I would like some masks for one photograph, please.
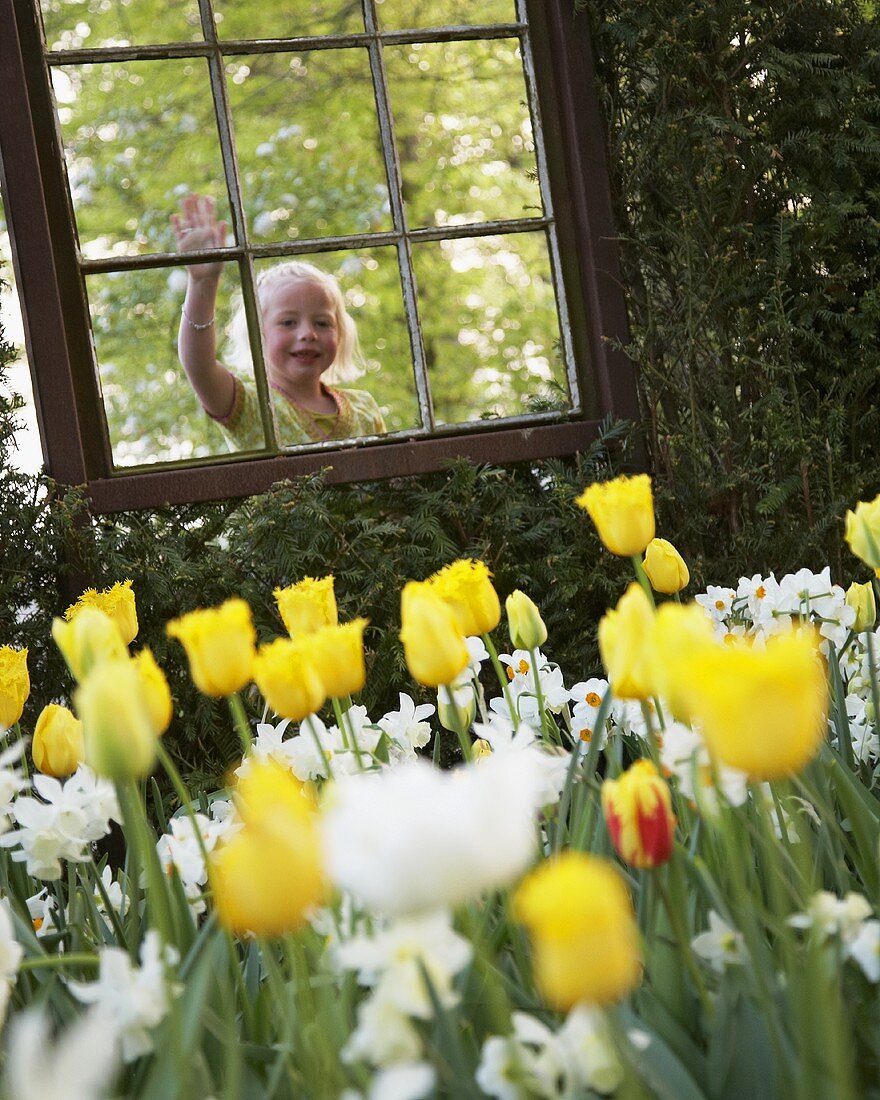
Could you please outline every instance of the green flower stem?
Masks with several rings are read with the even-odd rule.
[[[241,742],[244,755],[248,754],[252,747],[252,736],[245,708],[239,694],[235,691],[227,697],[232,719]]]
[[[313,741],[324,766],[328,780],[332,778],[332,770],[329,759],[326,754],[319,737],[318,732],[312,721],[313,716],[309,716],[304,719],[302,724],[308,731]]]
[[[555,723],[550,720],[546,707],[546,703],[540,679],[536,649],[529,648],[529,653],[532,676],[534,681],[536,698],[538,706],[541,732],[548,735],[554,740],[559,740],[558,729]],[[556,736],[552,736],[551,729]]]
[[[196,819],[196,814],[191,796],[173,761],[164,746],[161,739],[158,739],[156,748],[158,758],[170,780],[190,820],[204,864],[207,873],[209,865],[208,855],[203,836]]]
[[[650,705],[646,700],[641,700],[640,705],[643,718],[645,722],[648,736],[647,741],[648,741],[649,753],[652,761],[659,771],[661,770],[659,749],[656,732],[654,727],[653,716]]]
[[[468,731],[461,719],[461,713],[455,700],[454,693],[448,686],[443,685],[438,688],[438,692],[444,692],[453,718],[455,729],[465,762],[470,762],[472,758],[472,744],[468,736]]]
[[[116,782],[116,792],[122,812],[124,830],[131,859],[130,881],[133,891],[138,888],[141,867],[146,873],[146,897],[148,910],[164,943],[171,944],[175,942],[166,881],[160,865],[154,839],[146,818],[143,805],[139,797],[135,780],[123,779]]]
[[[509,683],[500,663],[497,651],[488,632],[482,635],[482,639],[485,644],[503,692],[504,697],[507,704],[514,732],[518,729],[519,721],[519,715],[513,705],[509,689]]]
[[[644,568],[641,556],[637,554],[631,556],[631,560],[635,574],[637,580],[647,595],[652,607],[657,607],[653,590]]]
[[[874,710],[874,718],[873,725],[876,733],[880,728],[880,692],[878,692],[877,675],[877,665],[874,644],[873,631],[867,631],[866,636],[871,682],[871,697]]]
[[[98,966],[101,959],[96,955],[85,953],[66,953],[57,955],[45,955],[33,956],[22,960],[19,966],[19,971],[30,971],[42,969],[60,969],[66,966]]]
[[[337,697],[333,697],[331,701],[335,717],[344,742],[349,750],[354,752],[359,771],[365,771],[362,755],[356,734],[348,719],[348,711],[343,711],[340,701]]]
[[[684,962],[698,995],[703,1010],[708,1020],[714,1019],[714,1006],[710,998],[690,942],[682,923],[679,911],[674,904],[669,893],[663,870],[657,868],[653,873],[653,878],[670,922],[670,926],[677,942]]]
[[[24,777],[30,780],[30,773],[27,762],[26,739],[21,731],[20,722],[16,722],[13,728],[15,732],[18,742],[21,747],[21,761]]]

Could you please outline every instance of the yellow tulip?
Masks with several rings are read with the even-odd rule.
[[[528,596],[519,590],[515,590],[507,597],[505,604],[508,620],[510,638],[514,648],[519,649],[531,650],[539,648],[547,640],[547,630],[538,608]]]
[[[672,813],[670,789],[650,760],[638,760],[617,780],[607,779],[601,787],[601,801],[608,831],[617,852],[626,863],[641,869],[653,868],[668,860],[672,852],[676,819]]]
[[[325,900],[326,888],[315,816],[301,787],[289,772],[273,764],[256,764],[238,784],[236,802],[244,825],[241,831],[211,856],[210,875],[219,919],[224,926],[238,933],[249,932],[269,936],[281,935],[302,925],[308,911]]]
[[[428,578],[427,583],[433,592],[447,603],[454,615],[460,631],[465,636],[476,636],[491,632],[498,624],[501,615],[499,599],[491,581],[491,574],[487,566],[481,561],[470,559],[461,559],[450,564]]]
[[[624,476],[602,483],[595,483],[587,488],[576,500],[577,504],[588,512],[595,525],[602,543],[612,552],[622,556],[631,556],[642,553],[654,537],[655,527],[651,481],[649,475],[642,474],[631,477]]]
[[[437,687],[452,683],[469,663],[469,655],[465,641],[452,610],[427,585],[408,581],[401,594],[401,608],[402,628],[400,634],[409,671],[416,681],[426,686]]]
[[[549,1004],[562,1012],[581,1002],[601,1005],[616,1001],[628,993],[640,980],[641,966],[638,932],[627,890],[618,872],[608,861],[573,850],[545,861],[523,881],[513,897],[514,915],[528,929],[533,951],[533,966],[537,986]]]
[[[95,666],[107,660],[118,661],[127,660],[129,655],[118,626],[105,612],[96,607],[85,606],[68,621],[58,618],[53,619],[52,635],[74,678],[81,682]]]
[[[653,694],[650,641],[654,615],[650,601],[640,585],[631,583],[614,610],[609,610],[600,621],[598,629],[598,640],[601,657],[615,695],[624,699],[647,699]]]
[[[320,679],[326,696],[339,698],[360,691],[365,684],[365,671],[363,641],[363,632],[369,620],[357,618],[344,624],[326,627],[307,636],[308,650],[312,664]]]
[[[28,648],[18,649],[3,645],[0,649],[0,730],[11,727],[20,720],[24,706],[30,691],[30,682],[27,667]]]
[[[861,584],[853,582],[846,593],[846,603],[855,610],[856,616],[852,629],[857,633],[862,633],[872,629],[876,620],[876,603],[872,582]]]
[[[145,647],[133,657],[133,662],[141,680],[141,687],[155,733],[159,737],[167,730],[173,716],[173,702],[169,686],[164,673],[156,661],[149,647]]]
[[[270,707],[280,716],[298,722],[317,711],[325,701],[326,695],[322,681],[311,659],[311,649],[312,637],[295,640],[280,638],[259,648],[254,661],[253,678]]]
[[[847,511],[845,519],[845,540],[854,554],[873,569],[880,577],[880,494],[869,502],[859,502],[854,511]]]
[[[139,778],[149,773],[155,760],[157,738],[142,687],[141,677],[133,661],[127,658],[123,660],[107,660],[95,666],[76,691],[74,697],[75,706],[83,725],[86,763],[99,774],[112,779]]]
[[[39,715],[34,731],[32,746],[32,757],[36,768],[44,774],[58,778],[72,774],[84,760],[84,739],[82,722],[67,708],[56,704],[48,704]]]
[[[770,780],[790,776],[801,770],[818,751],[826,731],[828,696],[826,676],[818,650],[816,636],[809,630],[771,637],[763,650],[740,640],[696,652],[680,675],[687,680],[677,685],[711,752],[723,763],[746,773],[752,780]]]
[[[670,595],[680,591],[689,584],[690,576],[687,565],[675,547],[665,539],[653,538],[645,551],[644,568],[652,586],[656,592]]]
[[[233,598],[218,607],[194,611],[168,623],[166,629],[168,635],[179,640],[183,645],[188,658],[191,676],[197,688],[205,694],[213,697],[228,696],[244,687],[251,680],[256,634],[252,622],[250,608],[244,600]]]
[[[89,589],[82,593],[76,602],[65,611],[65,619],[70,622],[85,608],[95,608],[107,614],[115,623],[126,646],[130,644],[137,635],[139,627],[131,579],[115,583],[111,588],[100,591]]]
[[[308,577],[297,583],[284,588],[276,588],[273,593],[284,625],[291,637],[301,634],[310,634],[326,626],[334,626],[339,622],[334,590],[334,577],[329,575],[319,579]]]
[[[649,680],[653,689],[652,693],[662,697],[675,717],[689,722],[686,693],[691,679],[690,663],[696,653],[707,649],[712,650],[719,647],[710,619],[700,605],[666,602],[659,607],[653,620],[649,648]]]

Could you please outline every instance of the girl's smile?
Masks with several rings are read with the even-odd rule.
[[[321,375],[333,364],[338,350],[339,337],[335,306],[330,294],[321,286],[305,279],[283,284],[273,291],[266,306],[263,321],[268,373],[271,379],[298,388],[317,389]]]

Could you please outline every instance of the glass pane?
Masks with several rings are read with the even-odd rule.
[[[344,34],[364,32],[361,0],[287,0],[283,3],[267,3],[263,0],[214,0],[215,21],[219,35],[226,39],[262,39]]]
[[[214,196],[219,218],[229,221],[228,200],[206,61],[202,58],[72,66],[52,70],[71,189],[83,253],[90,258],[174,250],[175,242],[169,219],[185,194],[194,191]]]
[[[203,39],[197,0],[128,0],[40,0],[47,44],[51,50],[93,48],[116,45],[144,45]]]
[[[375,0],[382,27],[387,30],[432,27],[444,25],[464,25],[508,23],[517,21],[514,0]]]
[[[258,264],[258,293],[264,326],[264,357],[270,382],[279,388],[272,391],[279,444],[302,445],[328,438],[377,434],[372,402],[376,402],[386,429],[391,432],[419,426],[420,420],[396,249],[395,247],[341,251],[298,257],[293,261],[268,260]],[[304,284],[313,289],[317,279],[324,282],[323,304],[334,311],[337,337],[337,354],[328,371],[322,371],[316,356],[316,367],[307,370],[290,355],[311,338],[291,332],[296,318],[313,307],[302,292]],[[309,415],[295,396],[316,386],[318,380],[343,393],[343,405],[335,421]],[[352,339],[338,336],[346,329],[336,313],[340,293],[359,340],[361,357],[351,355]],[[353,416],[348,430],[342,417],[350,403]],[[282,324],[289,328],[277,335]],[[350,360],[352,369],[346,370],[345,363]],[[294,399],[295,409],[285,395]],[[304,271],[301,264],[313,265]]]
[[[523,71],[517,39],[427,43],[385,48],[385,56],[409,226],[460,224],[541,215],[542,210]]]
[[[421,322],[436,422],[453,423],[513,416],[551,409],[568,409],[570,403],[560,345],[560,334],[546,238],[543,233],[470,238],[421,243],[413,247],[413,260],[419,289]]]
[[[233,449],[218,424],[207,416],[189,382],[178,355],[177,342],[187,278],[184,268],[115,272],[87,277],[87,288],[101,388],[115,466],[124,467],[224,454]],[[222,342],[236,322],[236,300],[240,300],[240,282],[236,264],[225,264],[216,305],[216,330]],[[228,365],[254,390],[252,371],[248,362],[228,361]],[[251,449],[263,446],[263,432],[258,428]]]
[[[361,233],[391,228],[390,209],[367,52],[359,48],[290,54],[267,54],[231,59],[226,67],[245,210],[253,240],[260,242]]]

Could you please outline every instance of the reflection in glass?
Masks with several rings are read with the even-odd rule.
[[[385,58],[403,180],[409,226],[462,224],[540,215],[542,210],[523,71],[517,39],[430,43],[385,47]]]
[[[517,21],[514,0],[375,0],[382,28],[387,30],[454,25],[467,25],[509,23]]]
[[[177,336],[187,278],[183,268],[116,272],[86,277],[100,384],[115,466],[126,467],[227,453],[229,448],[219,427],[205,414],[189,384],[178,357]],[[231,300],[240,284],[236,264],[226,264],[217,304],[217,329],[222,332],[231,315]],[[241,377],[253,380],[244,367]]]
[[[263,39],[345,34],[364,32],[361,0],[288,0],[283,4],[268,4],[263,0],[215,0],[213,5],[218,35],[225,39]]]
[[[40,0],[48,49],[64,50],[122,45],[144,45],[196,40],[203,37],[197,0],[122,0]]]
[[[325,438],[341,438],[377,434],[374,406],[378,406],[380,425],[393,432],[420,425],[420,420],[396,249],[387,247],[299,256],[293,261],[266,260],[256,265],[260,305],[264,320],[264,360],[271,379],[273,364],[273,338],[268,327],[279,301],[277,288],[290,284],[291,277],[283,272],[297,273],[296,264],[306,263],[335,281],[357,334],[361,355],[353,355],[354,369],[341,379],[335,378],[339,362],[354,345],[340,340],[339,357],[330,370],[321,375],[322,381],[341,394],[339,412],[335,418],[319,419],[291,405],[283,393],[273,389],[273,403],[279,444],[286,446],[317,442]],[[280,363],[280,385],[284,387],[284,363]],[[331,300],[337,290],[331,287]]]
[[[413,260],[419,289],[421,322],[436,422],[453,423],[515,416],[548,409],[570,408],[565,369],[559,348],[560,334],[546,238],[542,232],[419,243],[413,247]]]
[[[229,220],[227,195],[206,60],[196,59],[93,64],[52,69],[68,171],[82,251],[90,258],[174,250],[174,238],[168,219],[183,195],[194,190],[214,196],[221,220]]]
[[[390,209],[367,52],[362,49],[340,49],[291,54],[266,54],[229,59],[227,74],[245,210],[253,240],[259,242],[382,231],[391,228]]]

